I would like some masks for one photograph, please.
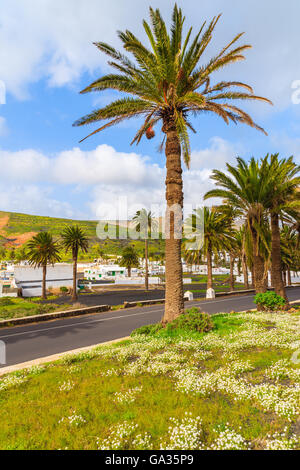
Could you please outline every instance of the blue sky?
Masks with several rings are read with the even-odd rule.
[[[111,91],[100,95],[79,95],[79,91],[96,78],[109,70],[105,58],[91,43],[96,40],[103,40],[119,47],[116,31],[127,27],[143,38],[141,23],[148,15],[149,1],[96,0],[11,0],[0,5],[0,78],[6,87],[6,104],[0,105],[0,209],[36,214],[87,219],[94,219],[107,216],[107,204],[121,196],[127,196],[129,203],[145,206],[161,202],[164,197],[164,155],[157,153],[160,131],[155,140],[142,142],[139,147],[131,147],[130,142],[138,125],[136,120],[108,130],[80,144],[79,140],[89,132],[91,128],[73,128],[72,123],[78,118],[115,98],[116,94]],[[300,105],[292,102],[292,83],[300,80],[298,19],[300,12],[300,3],[296,0],[288,0],[279,6],[270,1],[247,0],[243,2],[232,0],[198,1],[186,0],[182,3],[187,23],[197,30],[202,22],[216,14],[223,13],[209,51],[211,55],[241,31],[247,32],[241,42],[251,43],[253,47],[247,54],[247,60],[229,68],[215,77],[245,81],[254,87],[256,93],[273,99],[274,107],[259,103],[243,106],[269,133],[268,137],[244,126],[227,126],[218,118],[204,115],[193,122],[199,132],[191,140],[193,152],[191,170],[184,172],[186,202],[201,201],[202,194],[211,187],[209,176],[212,168],[225,168],[226,161],[233,162],[237,155],[247,158],[253,155],[259,157],[269,152],[279,152],[284,156],[294,155],[300,163]],[[154,7],[159,6],[166,20],[169,21],[173,5],[171,0],[152,1]]]

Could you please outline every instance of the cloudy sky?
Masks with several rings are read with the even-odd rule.
[[[143,142],[137,147],[131,147],[130,142],[138,123],[133,121],[103,132],[79,144],[90,128],[73,128],[72,123],[78,118],[115,98],[115,94],[110,92],[99,95],[78,95],[80,90],[107,71],[106,58],[92,45],[93,41],[105,41],[119,47],[116,31],[128,28],[144,39],[141,23],[148,15],[149,0],[10,0],[0,4],[0,210],[85,219],[105,218],[107,203],[127,195],[129,204],[138,204],[149,207],[162,201],[164,197],[164,155],[157,152],[160,136],[158,131],[157,140]],[[208,53],[213,54],[240,32],[245,31],[244,41],[254,46],[247,54],[247,60],[231,66],[216,78],[222,78],[245,81],[254,87],[256,93],[270,98],[274,103],[273,107],[257,103],[244,106],[268,132],[268,137],[244,126],[227,126],[218,118],[205,116],[198,118],[195,124],[199,133],[192,137],[192,162],[190,171],[184,170],[185,197],[187,202],[200,202],[204,192],[211,187],[209,176],[213,168],[224,168],[227,161],[233,162],[238,155],[248,158],[253,155],[259,158],[269,152],[280,152],[283,157],[293,154],[300,163],[300,37],[298,23],[300,12],[300,0],[287,0],[281,3],[268,0],[217,0],[205,1],[186,0],[177,2],[184,10],[187,26],[192,25],[196,31],[204,20],[223,12]],[[165,19],[169,21],[174,2],[169,0],[152,0],[151,5],[160,8]]]

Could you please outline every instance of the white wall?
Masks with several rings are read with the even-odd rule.
[[[15,280],[18,287],[22,289],[22,293],[23,297],[38,297],[42,295],[42,268],[36,268],[29,266],[15,266]],[[47,289],[51,287],[55,288],[64,287],[62,286],[69,288],[73,286],[73,266],[70,264],[57,264],[54,266],[47,266],[46,285]]]
[[[145,283],[145,279],[143,278],[127,278],[129,277],[121,279],[116,279],[115,281],[115,285],[144,285]],[[161,279],[158,277],[149,277],[148,282],[149,280],[149,285],[156,285],[161,284]]]

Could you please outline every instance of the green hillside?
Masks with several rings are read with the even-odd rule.
[[[2,218],[9,217],[9,222],[5,226],[0,229],[8,235],[21,234],[31,232],[50,231],[53,235],[58,235],[65,225],[79,224],[90,236],[96,236],[96,231],[97,221],[76,221],[68,219],[57,218],[38,216],[18,213],[10,212],[0,212],[0,226]]]
[[[97,248],[100,248],[106,254],[120,255],[122,251],[129,243],[134,245],[137,250],[142,254],[144,247],[144,242],[141,240],[134,241],[126,240],[99,240],[96,233],[97,221],[81,221],[68,219],[38,216],[19,213],[0,211],[0,246],[10,250],[15,249],[19,249],[26,244],[29,239],[37,233],[43,231],[48,231],[58,238],[65,225],[79,225],[86,233],[90,240],[90,248],[89,252],[83,259],[88,259],[92,257],[97,257]],[[164,242],[159,240],[149,242],[150,254],[157,254],[164,252]]]

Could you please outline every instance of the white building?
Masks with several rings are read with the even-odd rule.
[[[40,297],[42,294],[42,288],[43,268],[35,268],[31,266],[15,266],[15,280],[17,287],[22,289],[22,297]],[[64,264],[62,263],[47,267],[46,282],[46,289],[64,287],[71,288],[73,285],[73,266],[70,264]]]
[[[88,268],[84,270],[84,278],[88,280],[101,280],[105,279],[107,280],[112,279],[116,279],[116,277],[121,276],[126,276],[127,274],[127,270],[125,267],[121,267],[117,265],[100,265],[102,266]]]
[[[14,282],[10,282],[9,284],[5,283],[5,281],[0,281],[0,298],[5,297],[18,297],[18,289],[14,284]]]

